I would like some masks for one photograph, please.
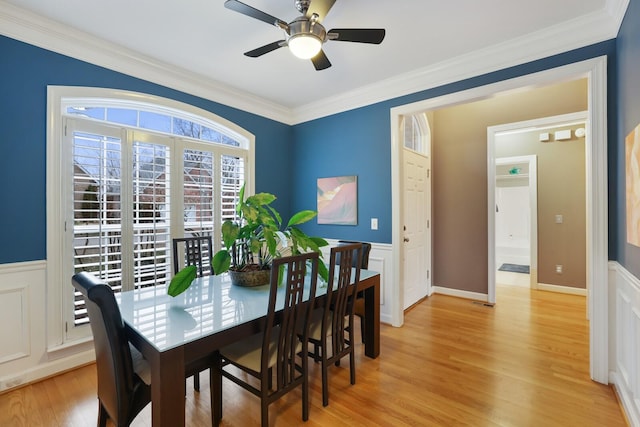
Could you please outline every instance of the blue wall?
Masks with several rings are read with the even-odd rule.
[[[189,103],[224,117],[256,135],[256,190],[273,192],[280,197],[275,206],[286,216],[293,211],[316,208],[316,178],[341,175],[357,175],[359,186],[358,226],[318,225],[315,221],[305,225],[305,232],[323,237],[353,239],[384,243],[391,243],[390,108],[468,89],[604,55],[608,55],[609,95],[609,253],[611,259],[620,259],[631,272],[630,264],[640,264],[640,249],[627,246],[624,228],[624,149],[624,137],[640,120],[640,86],[637,75],[640,45],[638,28],[640,23],[639,0],[632,0],[618,38],[525,64],[300,124],[292,127],[245,112],[51,52],[0,36],[0,68],[2,72],[0,91],[4,96],[0,104],[0,192],[0,263],[4,263],[44,259],[46,254],[45,167],[46,85],[75,85],[117,88],[153,94]],[[379,230],[371,231],[369,221],[371,217],[379,218]],[[640,276],[640,266],[634,272]]]
[[[618,205],[615,217],[617,221],[618,249],[618,260],[625,268],[638,277],[640,277],[640,248],[627,243],[626,232],[626,203],[625,162],[625,138],[640,122],[640,0],[631,0],[616,41],[617,49],[617,91],[618,95],[617,110],[618,114],[616,123],[618,130],[617,151],[612,158],[616,162],[614,167]],[[614,122],[610,122],[613,127]]]
[[[296,162],[294,168],[293,193],[294,209],[316,208],[316,179],[329,176],[358,175],[358,226],[342,226],[320,225],[315,222],[306,226],[307,233],[330,238],[361,240],[391,244],[392,235],[391,224],[392,217],[391,194],[390,109],[397,106],[432,98],[521,76],[608,54],[610,106],[615,98],[615,39],[529,63],[491,73],[365,107],[315,120],[294,126],[294,149]],[[615,254],[615,215],[610,215],[610,256]],[[370,217],[379,218],[379,231],[370,230]],[[616,208],[616,194],[613,190],[610,194],[609,211]],[[609,142],[616,141],[616,129],[612,124],[609,128]],[[609,108],[609,122],[613,122],[613,108]],[[610,179],[616,175],[614,170],[610,175]]]
[[[146,93],[173,99],[205,109],[236,123],[256,136],[256,191],[268,191],[280,196],[275,205],[286,217],[292,206],[290,189],[292,156],[291,152],[292,130],[290,126],[239,110],[80,61],[4,37],[0,36],[0,95],[0,183],[0,264],[46,259],[46,205],[45,201],[46,185],[46,103],[47,85],[89,86],[121,89]],[[278,168],[271,168],[272,164],[278,164]]]

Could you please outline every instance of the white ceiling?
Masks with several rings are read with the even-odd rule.
[[[628,0],[438,0],[337,0],[322,24],[327,28],[386,28],[386,37],[381,45],[329,41],[323,47],[333,66],[327,70],[316,71],[310,61],[297,59],[285,47],[255,59],[244,56],[243,52],[283,38],[282,30],[225,8],[223,0],[112,0],[99,2],[83,0],[0,0],[0,33],[59,52],[286,122],[298,122],[313,117],[416,91],[615,37]],[[242,0],[248,4],[288,22],[299,14],[293,5],[295,0]]]

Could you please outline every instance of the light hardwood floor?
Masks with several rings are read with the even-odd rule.
[[[496,306],[492,308],[466,300],[439,295],[433,296],[408,311],[403,328],[381,327],[381,355],[376,361],[364,357],[360,343],[358,349],[356,386],[349,386],[348,362],[330,371],[330,402],[328,407],[322,408],[320,367],[312,363],[310,420],[306,423],[301,422],[300,393],[296,391],[270,406],[271,426],[539,426],[627,426],[612,387],[592,382],[589,377],[588,336],[584,297],[558,294],[512,286],[498,286]],[[53,378],[0,395],[0,426],[77,426],[95,426],[97,413],[95,365],[89,365]],[[225,380],[223,426],[250,426],[259,424],[259,401],[252,395]],[[187,426],[210,426],[208,381],[203,374],[202,393],[194,393],[190,381],[187,387]],[[135,419],[134,426],[151,426],[149,406]]]

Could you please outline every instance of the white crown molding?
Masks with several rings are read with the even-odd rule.
[[[598,11],[545,29],[436,64],[432,66],[398,76],[333,97],[320,100],[297,108],[294,112],[294,122],[299,123],[425,90],[518,65],[603,41],[616,37],[621,20],[613,19],[609,10]],[[616,7],[616,13],[624,15],[626,4],[624,9]],[[629,0],[611,0],[610,3],[627,2]]]
[[[601,10],[534,33],[445,61],[435,65],[388,79],[341,94],[304,105],[293,110],[186,70],[161,62],[87,34],[67,27],[33,13],[6,3],[0,0],[0,34],[49,50],[220,103],[225,105],[291,125],[308,121],[462,80],[571,50],[616,37],[627,7],[629,0],[607,0],[606,6]]]
[[[188,93],[203,98],[281,122],[290,124],[292,114],[290,109],[264,99],[201,76],[190,71],[164,63],[75,29],[70,28],[31,12],[0,1],[0,34],[20,41],[148,81]]]
[[[629,0],[607,0],[605,8],[614,21],[616,29],[619,29],[629,4]]]

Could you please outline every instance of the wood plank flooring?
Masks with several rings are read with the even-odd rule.
[[[438,295],[433,296],[406,312],[404,327],[398,329],[384,324],[381,328],[381,356],[375,360],[364,358],[362,344],[358,345],[356,386],[349,385],[348,362],[330,371],[330,404],[322,408],[320,368],[311,362],[311,400],[310,419],[306,424],[301,421],[300,393],[295,391],[270,407],[270,426],[343,426],[627,426],[612,387],[592,382],[589,377],[588,326],[585,316],[585,298],[509,286],[498,286],[497,303],[493,308],[462,299]],[[97,411],[95,365],[91,365],[0,395],[0,426],[86,427],[96,425]],[[259,426],[259,401],[254,396],[225,380],[223,426]],[[190,380],[187,386],[187,426],[210,426],[208,379],[202,374],[202,393],[194,393]],[[133,426],[151,426],[150,405],[134,421]]]

